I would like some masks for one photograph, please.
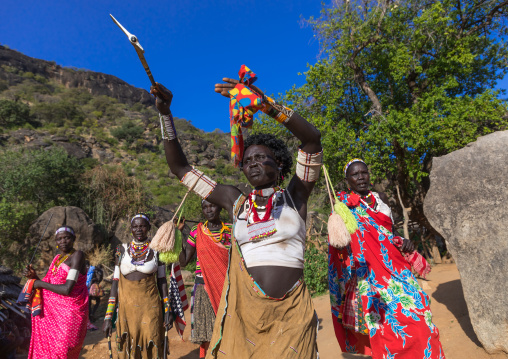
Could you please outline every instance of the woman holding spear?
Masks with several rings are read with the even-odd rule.
[[[297,113],[275,102],[252,85],[255,75],[243,65],[240,72],[241,81],[225,78],[223,84],[217,84],[215,91],[230,99],[232,108],[237,103],[246,104],[237,111],[232,111],[235,125],[251,120],[254,112],[260,109],[291,131],[301,142],[297,161],[296,172],[285,189],[278,187],[284,177],[290,173],[292,165],[291,155],[283,141],[270,134],[261,134],[250,136],[244,145],[238,126],[232,132],[234,142],[233,153],[247,179],[254,189],[247,198],[235,186],[221,185],[189,165],[180,145],[170,111],[172,93],[159,84],[150,89],[157,98],[156,105],[160,113],[166,158],[171,170],[187,188],[196,183],[193,191],[211,203],[228,210],[233,223],[228,269],[207,358],[215,358],[220,355],[236,358],[281,357],[316,358],[316,318],[310,295],[303,280],[303,262],[305,246],[305,221],[307,213],[307,201],[319,175],[322,153],[319,131]],[[246,94],[251,97],[247,100],[240,97]],[[253,108],[248,103],[258,107]]]
[[[85,257],[83,252],[73,248],[76,237],[73,229],[68,226],[58,228],[55,234],[55,240],[61,253],[54,258],[45,277],[41,281],[32,266],[28,265],[24,274],[28,279],[23,291],[27,299],[31,296],[32,316],[32,334],[28,358],[78,358],[86,333],[88,318],[88,291],[86,285],[86,278]]]

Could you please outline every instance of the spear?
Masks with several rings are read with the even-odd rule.
[[[36,253],[41,242],[47,229],[52,218],[54,213],[52,213],[49,219],[42,235],[38,243],[30,261],[28,265],[29,266],[31,265]]]
[[[115,18],[114,16],[110,14],[110,16],[112,19],[118,26],[127,36],[130,42],[134,47],[141,62],[153,86],[156,86],[153,76],[144,56],[144,50],[136,36],[127,31]]]

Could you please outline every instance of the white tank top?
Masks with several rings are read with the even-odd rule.
[[[142,266],[132,264],[132,258],[130,255],[128,248],[128,244],[122,244],[124,249],[124,253],[121,259],[120,265],[120,269],[121,273],[125,276],[131,273],[136,272],[140,272],[146,274],[151,274],[156,272],[158,268],[157,252],[150,249],[149,252],[152,251],[153,253],[153,257],[150,261],[146,261]]]
[[[280,196],[284,198],[284,203],[275,207],[273,211],[273,216],[275,220],[275,227],[277,231],[272,236],[254,242],[249,240],[247,225],[246,213],[245,209],[235,220],[234,227],[234,235],[239,245],[247,267],[266,266],[280,266],[303,269],[304,265],[304,259],[306,232],[305,222],[296,210],[287,204],[286,199],[286,192],[294,207],[294,204],[289,192],[285,191],[281,194],[279,191],[275,203],[279,203]],[[262,213],[258,214],[262,217]]]

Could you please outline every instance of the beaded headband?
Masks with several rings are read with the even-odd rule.
[[[360,162],[366,165],[367,167],[367,165],[363,160],[358,158],[355,158],[351,160],[343,167],[344,174],[346,177],[347,168],[348,170],[349,166],[356,162]]]
[[[145,219],[150,225],[150,221],[149,219],[146,215],[142,214],[136,214],[131,220],[131,225],[134,220],[134,219],[138,218],[142,218]]]
[[[59,228],[58,228],[55,233],[55,236],[60,233],[65,232],[71,233],[74,237],[75,235],[75,234],[73,230],[69,227],[64,226]]]

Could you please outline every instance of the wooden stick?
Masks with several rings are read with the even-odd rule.
[[[175,219],[178,212],[184,203],[189,193],[194,189],[197,184],[199,180],[204,174],[203,172],[197,179],[192,186],[187,192],[184,196],[180,204],[176,210],[172,219],[170,220],[172,221]]]
[[[325,174],[325,178],[327,190],[329,197],[331,205],[332,211],[333,213],[334,211],[334,207],[332,199],[332,196],[330,190],[330,185],[328,179],[326,168],[324,164],[323,165],[323,170]]]
[[[49,220],[48,221],[43,233],[38,243],[30,261],[28,265],[29,266],[31,265],[36,253],[43,238],[47,229],[52,218],[54,213],[52,213]]]

